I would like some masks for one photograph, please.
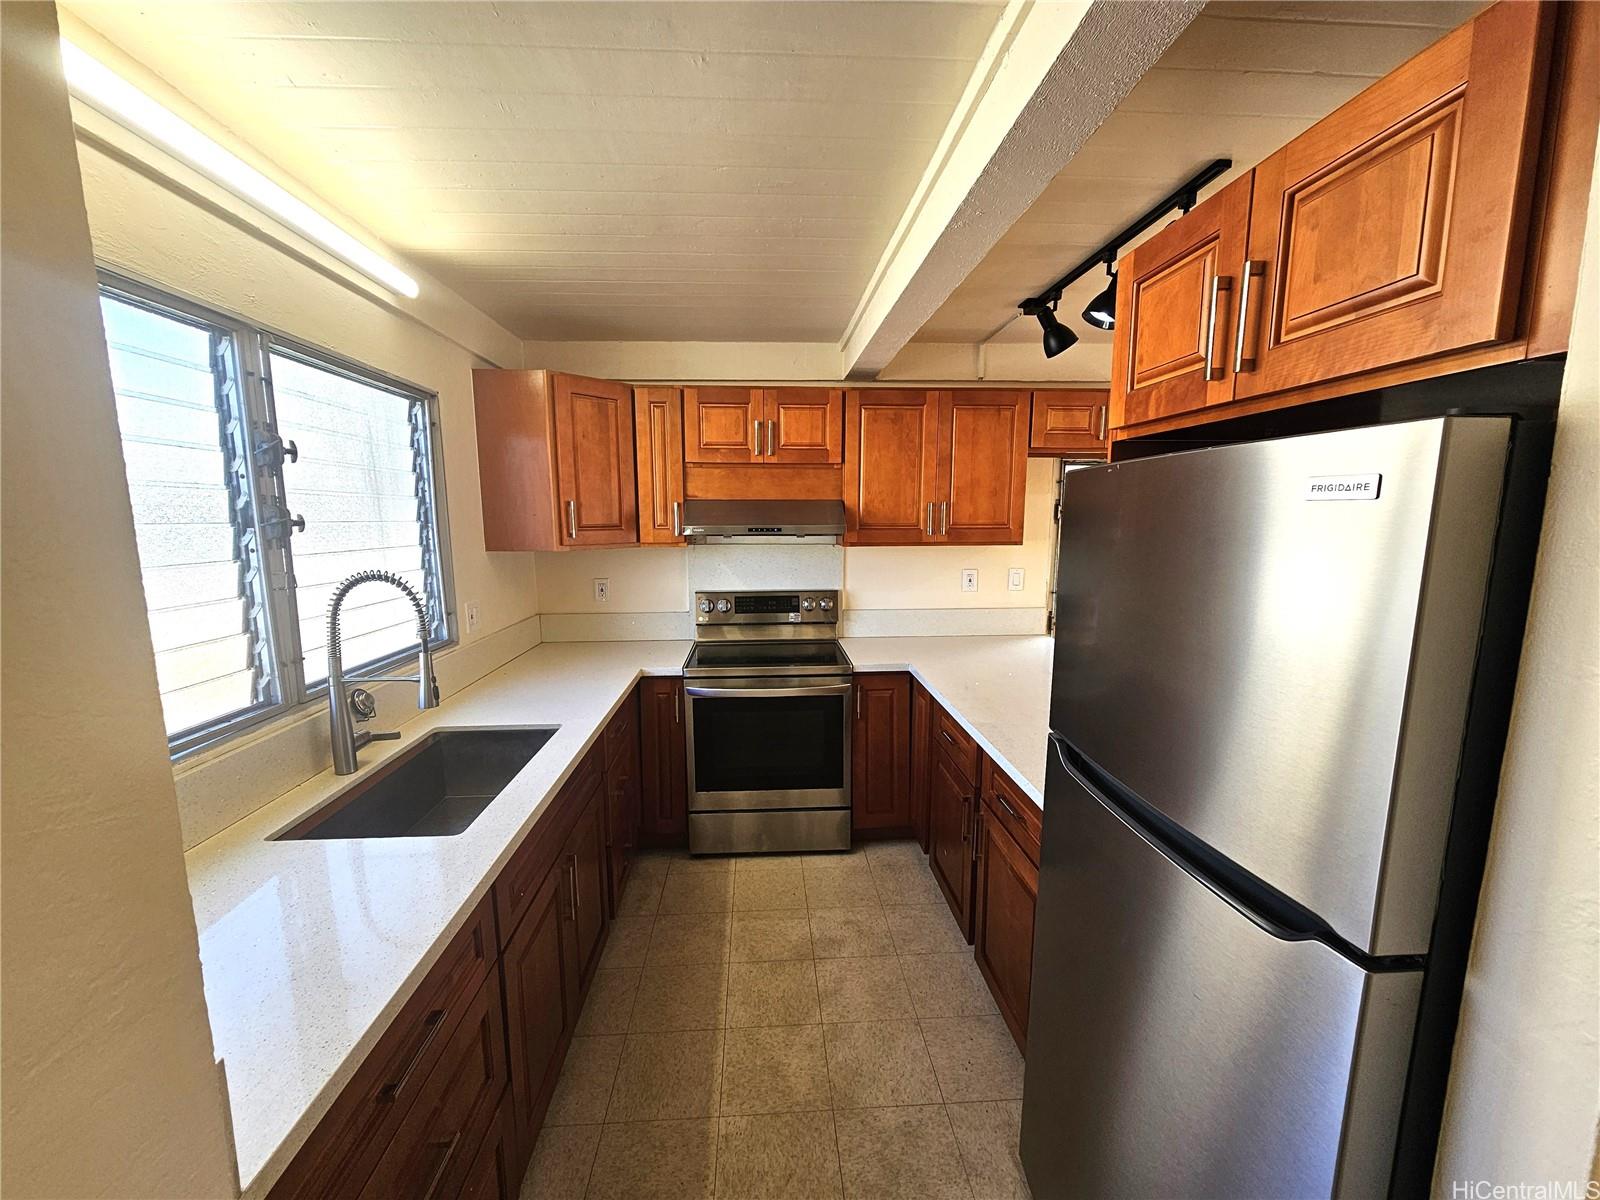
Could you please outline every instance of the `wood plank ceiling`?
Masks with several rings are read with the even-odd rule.
[[[1025,213],[917,333],[914,342],[974,344],[983,342],[1039,344],[1040,328],[1031,318],[1014,319],[1018,301],[1045,288],[1200,166],[1215,158],[1230,157],[1236,166],[1205,192],[1210,195],[1380,77],[1484,8],[1484,0],[1334,0],[1330,2],[1280,2],[1276,0],[1213,0]],[[1098,270],[1068,289],[1058,308],[1061,319],[1080,336],[1080,343],[1050,362],[1053,378],[1108,379],[1110,334],[1082,322],[1078,314],[1106,284],[1106,274]]]
[[[767,3],[82,3],[65,7],[326,201],[414,260],[517,335],[535,339],[829,341],[840,335],[972,72],[1001,8],[999,3]]]

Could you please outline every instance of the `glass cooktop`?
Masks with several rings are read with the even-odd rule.
[[[696,645],[685,665],[685,671],[715,671],[726,673],[737,671],[777,670],[792,672],[848,671],[852,666],[837,642],[824,640],[757,642],[705,643]]]

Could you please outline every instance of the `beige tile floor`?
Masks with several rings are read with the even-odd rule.
[[[916,844],[874,843],[844,855],[695,860],[681,855],[648,855],[636,862],[522,1189],[522,1200],[582,1198],[764,1200],[1008,1199],[1029,1196],[1016,1155],[1023,1063]]]

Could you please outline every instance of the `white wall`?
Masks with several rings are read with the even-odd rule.
[[[1600,352],[1600,188],[1591,195],[1572,345],[1565,374],[1546,511],[1513,715],[1467,979],[1434,1186],[1437,1195],[1449,1198],[1452,1182],[1481,1180],[1503,1185],[1588,1179],[1594,1172],[1600,1123],[1600,742]]]
[[[0,1189],[7,1197],[216,1197],[237,1194],[224,1088],[213,1055],[175,800],[144,608],[88,231],[56,41],[54,10],[50,4],[3,4],[0,11],[3,164],[0,168],[0,390],[3,394],[3,487],[0,574],[4,622],[0,856],[3,1116],[0,1120]]]
[[[488,552],[484,550],[471,377],[473,367],[496,365],[455,339],[468,338],[486,354],[507,349],[448,293],[417,310],[402,307],[297,248],[280,232],[265,231],[239,206],[149,146],[79,106],[78,156],[96,258],[103,265],[278,330],[438,393],[458,647],[438,657],[441,690],[456,691],[538,641],[535,556]],[[188,847],[330,766],[322,713],[309,711],[179,764],[177,789]],[[387,729],[416,715],[409,691],[400,684],[377,689],[381,722]],[[479,607],[479,629],[467,630],[467,606]],[[424,280],[422,300],[429,301],[431,285]],[[518,355],[521,345],[511,338],[508,351]]]

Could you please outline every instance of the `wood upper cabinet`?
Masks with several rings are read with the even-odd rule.
[[[687,836],[687,778],[682,686],[681,677],[647,677],[639,683],[640,711],[641,783],[639,838],[640,845],[673,846],[685,844]]]
[[[1029,456],[1098,460],[1106,459],[1109,442],[1109,389],[1071,389],[1036,390],[1031,393],[1031,416],[1028,450]]]
[[[958,543],[1014,544],[1022,541],[1031,394],[1027,391],[975,389],[958,390],[852,389],[847,393],[844,485],[848,543],[858,544],[907,545]]]
[[[747,388],[738,387],[700,387],[684,389],[684,455],[686,462],[698,464],[837,464],[842,458],[843,389],[821,387]]]
[[[859,673],[854,676],[854,711],[851,748],[851,801],[853,830],[878,834],[909,832],[911,825],[911,679],[906,673]]]
[[[1510,338],[1514,335],[1554,5],[1509,2],[1495,5],[1389,74],[1257,166],[1249,227],[1248,292],[1241,292],[1242,332],[1235,354],[1237,396],[1254,396]]]
[[[1248,172],[1122,257],[1118,265],[1117,320],[1113,344],[1111,425],[1122,426],[1196,410],[1232,399],[1228,336],[1234,310],[1234,290],[1246,250],[1252,179]]]
[[[1022,542],[1031,393],[1012,390],[963,389],[945,393],[941,403],[939,466],[944,475],[940,498],[939,541],[967,544],[1016,544]]]
[[[635,543],[638,538],[632,395],[628,385],[547,371],[474,370],[473,375],[485,543],[488,550],[538,550]]]
[[[682,544],[681,508],[684,497],[683,389],[672,387],[638,387],[633,390],[639,534],[640,544]]]

